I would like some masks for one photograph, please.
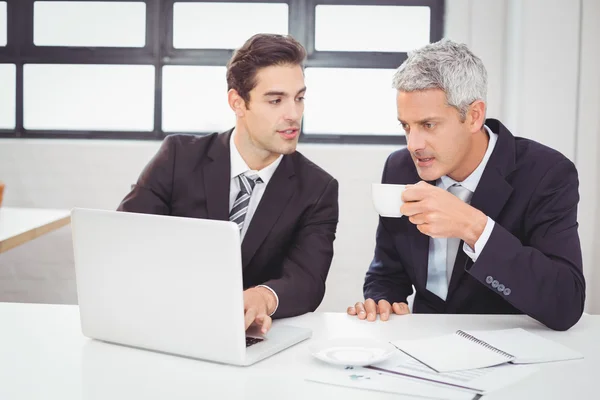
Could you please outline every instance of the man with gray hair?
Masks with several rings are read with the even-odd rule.
[[[583,313],[585,298],[585,282],[582,270],[582,254],[577,230],[578,174],[574,164],[559,152],[531,140],[513,136],[497,119],[486,119],[486,97],[487,75],[484,64],[464,45],[444,40],[412,52],[395,74],[393,83],[397,91],[397,117],[406,133],[407,148],[392,153],[386,161],[381,182],[391,184],[409,184],[402,194],[401,218],[379,217],[374,257],[365,278],[364,300],[347,309],[348,313],[370,321],[388,319],[391,314],[408,314],[407,298],[416,290],[413,306],[414,313],[508,314],[525,313],[554,330],[566,330],[575,324]]]

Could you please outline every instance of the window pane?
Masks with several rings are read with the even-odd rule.
[[[154,99],[154,67],[145,65],[46,65],[30,64],[24,66],[24,125],[26,129],[102,130],[153,131]]]
[[[5,2],[0,1],[0,46],[6,46],[7,42],[7,3]]]
[[[369,51],[392,52],[406,52],[428,44],[430,40],[430,8],[413,6],[384,6],[318,5],[316,9],[315,34],[315,48],[319,51]]]
[[[144,47],[145,43],[146,23],[146,5],[142,2],[69,2],[61,1],[44,2],[36,1],[34,5],[34,44],[38,46],[70,46],[93,47]]]
[[[232,49],[240,47],[248,38],[257,33],[271,33],[288,34],[288,4],[242,3],[186,3],[176,2],[174,6],[174,23],[173,44],[174,48]]]
[[[15,129],[16,110],[15,107],[16,97],[16,67],[12,64],[0,64],[0,129]]]
[[[304,133],[309,134],[313,133],[326,134],[380,134],[399,135],[404,133],[397,121],[396,104],[396,91],[392,87],[392,80],[395,70],[391,69],[314,68],[306,68],[306,75],[307,90],[304,123]]]
[[[176,66],[164,66],[163,71],[163,130],[167,132],[206,132],[223,131],[235,126],[235,116],[228,104],[227,98],[226,67]]]

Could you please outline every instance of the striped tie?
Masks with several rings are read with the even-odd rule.
[[[253,175],[247,176],[241,173],[238,177],[240,188],[240,190],[230,212],[229,220],[237,224],[241,233],[250,201],[251,195],[256,183],[261,183],[263,182],[258,175]]]

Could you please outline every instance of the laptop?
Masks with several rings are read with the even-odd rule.
[[[226,364],[245,366],[250,365],[311,337],[312,330],[288,325],[276,320],[267,335],[261,335],[258,328],[245,332],[240,233],[234,222],[75,208],[71,215],[76,280],[82,332],[87,337],[112,343]]]

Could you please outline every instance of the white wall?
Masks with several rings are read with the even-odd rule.
[[[589,312],[600,313],[600,213],[597,208],[600,198],[600,75],[600,26],[597,21],[600,16],[600,3],[596,0],[583,0],[582,5],[581,54],[581,62],[579,68],[580,89],[578,99],[578,109],[576,125],[577,130],[576,143],[576,161],[579,173],[581,201],[579,211],[580,233],[584,259],[584,268],[586,275],[588,287],[588,300]]]
[[[523,1],[515,0],[510,3],[517,7],[521,7],[522,16],[517,31],[521,32],[521,40],[513,49],[509,49],[508,58],[515,54],[520,61],[520,68],[513,72],[518,74],[519,89],[514,98],[505,98],[505,100],[517,104],[519,109],[518,124],[512,128],[520,134],[546,144],[560,151],[571,159],[575,161],[575,148],[579,65],[580,1],[556,0],[533,0]]]
[[[600,251],[594,249],[600,245],[600,213],[596,212],[596,204],[600,198],[600,166],[596,158],[600,151],[600,53],[596,38],[600,37],[597,21],[600,16],[600,6],[596,0],[527,0],[448,0],[447,5],[446,36],[468,44],[485,62],[489,75],[488,116],[502,119],[516,135],[532,138],[556,148],[576,162],[580,171],[581,185],[580,230],[585,261],[585,271],[588,282],[588,312],[600,312],[600,295],[592,298],[593,293],[600,293],[600,272],[594,271],[595,264],[600,264]],[[0,178],[6,182],[5,205],[66,208],[77,206],[114,209],[159,144],[154,142],[71,140],[7,140],[0,140]],[[336,243],[336,253],[328,281],[328,290],[321,310],[341,310],[361,298],[363,277],[372,255],[376,217],[370,202],[369,183],[379,180],[383,163],[394,146],[313,145],[302,144],[300,150],[340,180],[340,221]],[[580,20],[583,5],[583,25]]]
[[[115,209],[148,160],[158,150],[159,142],[86,141],[82,140],[26,140],[9,139],[0,141],[0,175],[6,184],[5,206],[61,208],[82,207]],[[321,309],[340,310],[361,298],[363,277],[372,255],[377,217],[370,203],[370,184],[380,180],[382,167],[386,157],[396,148],[392,146],[333,146],[302,144],[299,150],[340,180],[340,220],[335,248],[335,259],[330,271],[327,294]],[[12,273],[0,274],[0,278],[5,280],[4,287],[16,285],[23,288],[23,295],[29,297],[22,280],[34,279],[53,280],[52,274],[39,273],[25,276],[17,274],[20,263],[10,260],[15,263]],[[55,294],[51,284],[45,286],[52,291],[46,298]],[[56,285],[65,283],[61,279],[56,281]],[[70,300],[74,296],[60,296]],[[39,282],[32,282],[40,289]],[[69,256],[65,261],[72,262]]]

